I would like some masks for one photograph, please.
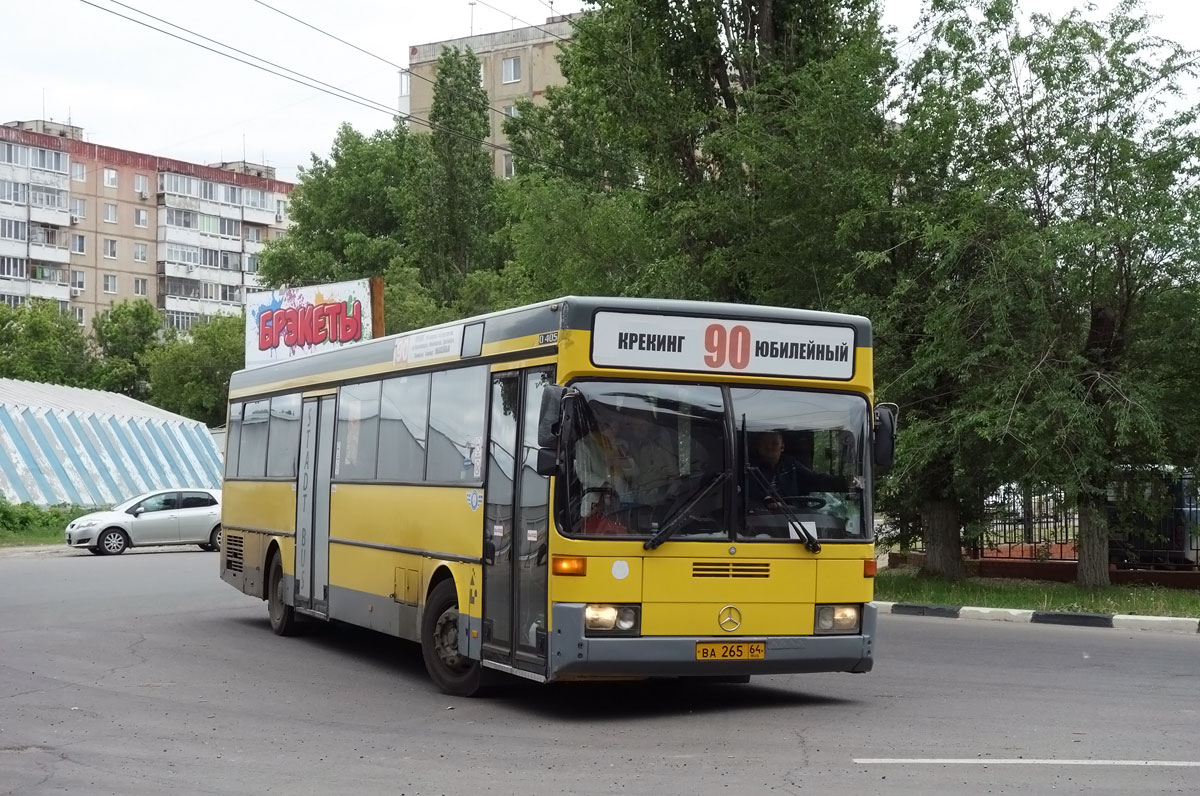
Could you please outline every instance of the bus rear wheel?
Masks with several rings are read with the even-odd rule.
[[[458,638],[459,615],[456,589],[453,581],[448,579],[437,584],[430,593],[422,618],[421,641],[423,659],[430,677],[441,691],[450,695],[467,697],[475,694],[479,689],[482,677],[480,661],[469,659],[459,651]]]
[[[295,631],[296,619],[293,606],[285,604],[284,595],[283,569],[280,555],[276,553],[272,557],[269,573],[268,605],[271,628],[276,635],[283,636],[293,635]]]

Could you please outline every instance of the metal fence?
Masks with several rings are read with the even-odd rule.
[[[1113,487],[1107,504],[1110,542],[1110,562],[1118,567],[1141,568],[1200,569],[1200,506],[1190,476],[1176,482],[1157,482],[1149,488],[1141,481],[1137,487],[1141,501],[1129,497],[1130,488]],[[1000,489],[985,502],[984,522],[974,528],[964,530],[964,553],[970,558],[1048,561],[1075,561],[1079,522],[1077,507],[1060,488],[1011,484]],[[1148,509],[1146,499],[1153,488],[1159,489],[1161,502]],[[909,549],[920,553],[922,544],[917,540]]]

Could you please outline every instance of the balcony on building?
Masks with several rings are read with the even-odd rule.
[[[70,263],[70,254],[68,246],[69,238],[69,233],[62,228],[31,223],[29,227],[29,259],[65,265]]]
[[[28,295],[32,298],[39,298],[60,301],[69,301],[71,297],[71,288],[67,281],[68,273],[67,269],[60,268],[57,263],[47,262],[31,261],[28,266],[29,281],[28,286]]]

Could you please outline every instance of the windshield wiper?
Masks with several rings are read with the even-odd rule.
[[[774,485],[767,480],[758,467],[750,465],[747,460],[746,470],[754,475],[758,482],[781,508],[784,515],[790,526],[802,537],[806,549],[815,554],[820,553],[822,548],[816,537],[807,530]]]
[[[726,471],[718,473],[703,487],[664,520],[663,524],[644,544],[644,549],[649,550],[657,548],[679,529],[686,520],[697,518],[690,511],[706,496],[729,477],[729,473]]]

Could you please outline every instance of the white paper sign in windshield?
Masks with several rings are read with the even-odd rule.
[[[855,347],[854,329],[849,327],[614,312],[598,312],[595,317],[592,339],[592,361],[597,366],[831,379],[848,379],[853,376]]]

